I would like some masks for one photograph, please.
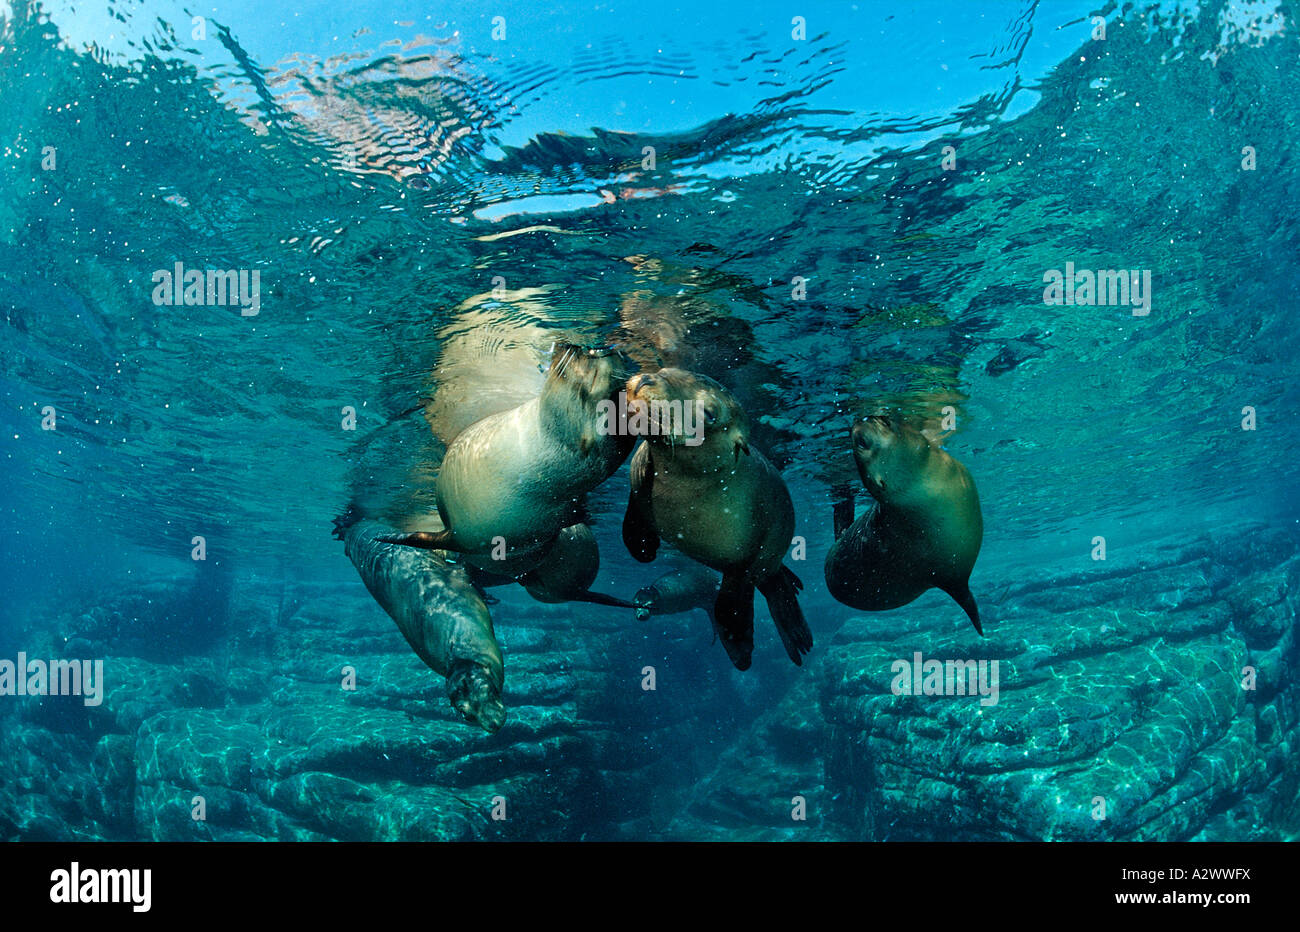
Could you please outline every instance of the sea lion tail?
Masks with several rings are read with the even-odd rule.
[[[802,666],[802,656],[810,651],[813,645],[813,638],[798,602],[797,594],[802,588],[802,582],[788,567],[782,566],[781,571],[770,576],[759,585],[759,590],[763,593],[787,654],[797,666]]]
[[[451,539],[451,531],[444,530],[435,533],[425,532],[415,532],[402,535],[380,537],[376,539],[380,542],[414,547],[429,550],[457,550]]]
[[[978,608],[966,582],[945,590],[967,614],[980,636],[984,636]]]
[[[722,644],[734,666],[741,671],[747,670],[752,662],[753,638],[753,606],[754,586],[741,575],[725,574],[723,578],[711,617],[715,633]]]

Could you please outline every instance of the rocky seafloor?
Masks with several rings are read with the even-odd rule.
[[[1297,539],[1276,529],[1249,528],[1229,537],[1152,545],[1128,567],[1093,564],[1049,578],[976,578],[989,636],[976,639],[957,610],[936,592],[897,612],[865,616],[841,608],[808,610],[819,641],[802,670],[788,665],[760,608],[755,668],[742,675],[731,669],[701,614],[639,622],[617,609],[541,605],[512,594],[492,609],[506,661],[508,722],[493,736],[459,722],[447,702],[443,682],[423,666],[354,576],[329,585],[228,580],[218,607],[190,581],[159,577],[109,592],[92,611],[46,614],[15,634],[30,656],[106,657],[103,704],[89,708],[77,697],[7,697],[0,702],[0,836],[10,839],[299,840],[577,839],[832,840],[1278,840],[1300,830],[1300,696],[1295,611],[1300,585]],[[999,661],[998,703],[970,696],[894,695],[892,664],[925,656]],[[343,689],[345,666],[356,670],[355,689]],[[654,667],[655,690],[642,689],[646,666]]]

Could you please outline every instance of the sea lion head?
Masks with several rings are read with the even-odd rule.
[[[597,401],[615,395],[620,382],[626,377],[626,360],[616,348],[611,346],[595,347],[586,347],[566,342],[555,343],[544,392],[562,386],[572,391],[584,403]]]
[[[733,464],[750,451],[748,443],[749,425],[744,410],[725,387],[708,377],[677,368],[664,368],[655,373],[641,373],[628,380],[626,387],[629,415],[629,429],[659,447],[667,448],[674,457],[690,459],[702,463],[716,461],[721,465]],[[644,419],[644,430],[632,430],[638,412]]]
[[[923,478],[933,451],[930,441],[917,429],[895,415],[870,415],[852,427],[853,453],[860,477],[871,496],[881,503],[901,503],[924,486]]]
[[[601,401],[613,401],[627,373],[627,359],[614,347],[585,347],[570,343],[557,343],[554,348],[551,363],[541,397],[546,416],[558,435],[570,438],[584,456],[602,439],[598,411]],[[611,437],[617,454],[624,458],[631,447],[631,438]]]
[[[467,721],[478,725],[490,734],[500,730],[506,719],[506,709],[501,697],[502,685],[499,672],[488,669],[480,664],[461,660],[454,666],[447,679],[448,696],[454,709]]]

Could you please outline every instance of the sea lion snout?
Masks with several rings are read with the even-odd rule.
[[[651,617],[654,605],[659,597],[657,590],[652,586],[639,589],[633,598],[636,619],[643,621]]]

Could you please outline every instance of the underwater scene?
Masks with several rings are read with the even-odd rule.
[[[1300,832],[1300,523],[1296,300],[1300,285],[1300,10],[1276,0],[567,4],[506,0],[183,4],[174,0],[0,0],[0,838],[19,841],[1286,841]]]

